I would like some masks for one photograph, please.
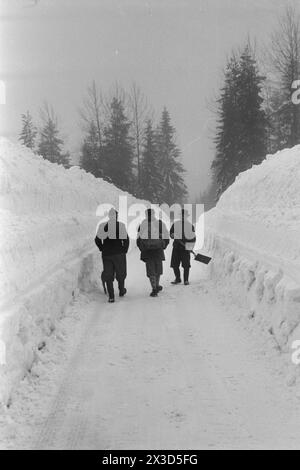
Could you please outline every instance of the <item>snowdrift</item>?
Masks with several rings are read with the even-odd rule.
[[[34,154],[23,146],[13,144],[5,139],[0,139],[0,211],[1,217],[0,244],[0,403],[7,403],[13,389],[24,375],[32,367],[37,350],[46,346],[48,336],[55,331],[55,323],[63,313],[65,308],[78,294],[80,290],[88,291],[93,288],[98,281],[101,268],[100,255],[95,248],[93,240],[99,218],[95,215],[99,203],[110,203],[118,206],[118,196],[123,193],[113,186],[78,168],[65,169],[61,166],[53,164]],[[134,202],[134,198],[127,194],[129,202]]]
[[[285,352],[291,352],[290,346],[294,340],[300,340],[300,145],[267,157],[263,163],[239,175],[235,182],[222,196],[216,208],[206,214],[206,246],[213,254],[214,260],[211,267],[212,277],[226,296],[233,300],[248,311],[249,318],[258,323],[260,328],[264,329],[270,333],[280,349]]]

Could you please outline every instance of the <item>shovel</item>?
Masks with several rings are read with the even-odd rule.
[[[204,264],[208,265],[210,262],[212,258],[201,254],[197,254],[193,252],[195,251],[190,251],[193,253],[194,257],[195,260]]]
[[[201,254],[197,254],[192,250],[187,250],[189,251],[194,255],[194,259],[197,261],[207,265],[209,264],[212,258]],[[177,240],[181,245],[185,247],[185,245],[182,241],[178,240]]]

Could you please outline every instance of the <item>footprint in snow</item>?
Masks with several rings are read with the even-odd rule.
[[[182,423],[185,419],[186,418],[184,414],[184,413],[181,412],[176,410],[174,410],[170,412],[165,412],[166,415],[171,422],[180,423]]]

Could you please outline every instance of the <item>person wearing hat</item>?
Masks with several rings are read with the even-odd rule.
[[[180,219],[174,222],[170,231],[170,237],[174,240],[171,261],[171,267],[174,269],[175,279],[171,284],[176,285],[181,283],[180,265],[182,264],[184,281],[184,285],[189,285],[189,274],[191,265],[190,262],[190,253],[193,249],[196,241],[195,229],[188,219],[188,212],[184,209],[182,209]]]
[[[149,278],[152,289],[150,296],[153,297],[157,297],[162,288],[160,284],[160,277],[163,272],[163,262],[165,259],[164,251],[169,243],[169,233],[164,223],[156,218],[155,213],[153,209],[148,209],[146,212],[146,218],[141,224],[138,229],[137,241],[137,245],[141,252],[141,259],[146,265],[146,273],[148,278]]]
[[[122,297],[126,294],[125,281],[127,274],[127,263],[126,256],[129,246],[129,239],[125,225],[118,220],[118,212],[112,208],[109,212],[109,220],[99,225],[95,241],[97,246],[102,254],[103,270],[101,277],[105,292],[107,290],[109,298],[108,302],[113,303],[115,300],[113,280],[116,278],[119,290],[119,296]]]

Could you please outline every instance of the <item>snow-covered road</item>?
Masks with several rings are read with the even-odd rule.
[[[144,265],[137,260],[137,251],[129,256],[128,296],[113,305],[105,305],[100,297],[91,302],[87,311],[90,316],[89,321],[71,361],[45,423],[35,444],[35,448],[66,449],[125,449],[166,448],[170,449],[191,448],[300,448],[299,413],[283,381],[271,374],[269,361],[264,361],[254,340],[214,297],[200,266],[194,264],[191,287],[169,286],[170,272],[164,279],[164,291],[157,300],[148,297],[149,287],[144,275]]]
[[[32,436],[28,436],[29,424],[23,430],[23,442],[15,445],[40,449],[207,449],[300,448],[299,403],[292,390],[286,387],[283,376],[273,374],[271,358],[262,356],[262,338],[256,340],[216,297],[201,265],[193,263],[192,282],[190,287],[170,285],[171,275],[167,261],[163,280],[164,290],[157,300],[149,297],[149,286],[144,274],[144,264],[138,260],[138,254],[135,249],[129,257],[128,295],[114,304],[107,304],[103,294],[91,294],[88,302],[75,304],[74,309],[81,305],[81,315],[84,327],[79,334],[69,361],[62,365],[62,374],[56,379],[47,411],[42,419],[37,417],[43,405],[42,389],[37,382],[35,390],[37,407],[32,406],[28,417],[32,424]],[[18,435],[19,430],[17,426],[13,432]],[[20,408],[24,414],[25,402]]]
[[[95,232],[97,207],[107,201],[118,207],[120,195],[128,197],[128,206],[139,201],[106,182],[76,168],[66,170],[5,139],[0,139],[1,197],[2,235],[0,280],[2,309],[0,321],[0,345],[4,346],[5,356],[0,367],[0,448],[84,448],[107,449],[142,448],[300,448],[300,414],[299,371],[291,362],[293,340],[299,340],[299,204],[300,146],[280,152],[239,176],[234,184],[224,193],[215,209],[205,214],[206,249],[214,258],[213,269],[193,263],[191,286],[171,286],[172,274],[167,260],[162,281],[164,290],[157,300],[149,297],[150,287],[136,249],[129,254],[128,296],[110,305],[100,289],[94,290],[94,277],[100,275],[94,264],[101,258],[92,241]]]

